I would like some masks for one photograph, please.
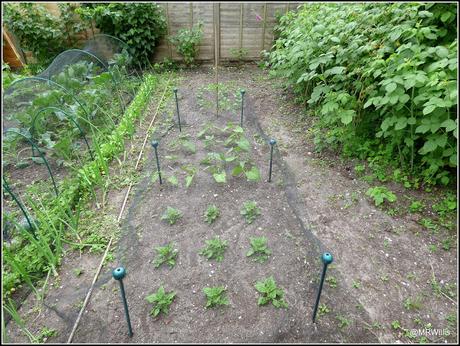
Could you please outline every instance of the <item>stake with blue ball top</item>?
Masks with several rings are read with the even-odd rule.
[[[240,126],[243,127],[243,121],[244,105],[244,96],[246,91],[243,89],[240,90],[241,98],[241,113]]]
[[[272,167],[273,151],[274,145],[276,144],[276,140],[274,139],[270,139],[269,143],[271,147],[270,156],[269,173],[269,177],[268,182],[271,182],[272,171]]]
[[[179,111],[178,100],[177,95],[178,89],[175,87],[173,90],[173,91],[175,95],[176,108],[178,120],[179,129],[181,133],[181,121]]]
[[[331,254],[327,252],[322,254],[321,259],[323,263],[323,269],[320,282],[320,286],[319,287],[315,305],[314,308],[313,317],[312,319],[315,324],[315,320],[319,303],[323,285],[328,265],[332,263],[333,262],[333,258]]]
[[[133,335],[132,328],[130,320],[129,311],[123,283],[123,278],[125,277],[126,273],[125,268],[123,267],[119,267],[115,269],[114,269],[112,273],[113,278],[119,282],[122,300],[124,305],[125,315],[127,321],[128,327],[128,334],[131,338]]]
[[[160,185],[162,184],[162,180],[161,176],[160,165],[158,155],[157,148],[159,144],[159,142],[155,140],[153,140],[151,144],[154,149],[156,161],[158,173]]]

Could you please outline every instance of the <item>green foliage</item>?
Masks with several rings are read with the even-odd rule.
[[[213,307],[225,305],[229,305],[229,301],[225,293],[226,293],[226,288],[223,286],[219,286],[215,287],[204,287],[203,291],[207,299],[206,308],[211,308]]]
[[[168,244],[162,247],[156,247],[157,256],[155,258],[153,263],[156,269],[157,268],[159,267],[163,264],[167,264],[170,268],[174,267],[176,263],[176,259],[178,252],[178,250],[174,248],[172,243],[168,243]]]
[[[254,222],[258,215],[260,215],[260,210],[257,206],[256,202],[254,201],[246,201],[248,202],[244,202],[243,206],[240,212],[240,214],[244,216],[246,220],[247,223],[250,224]]]
[[[222,240],[218,237],[216,236],[215,238],[208,240],[205,241],[206,245],[199,253],[200,255],[205,256],[208,260],[213,259],[217,260],[216,261],[220,262],[224,259],[224,254],[228,246],[228,244],[226,240]]]
[[[414,213],[419,212],[423,210],[424,206],[422,202],[420,201],[414,201],[410,204],[409,209],[411,213]]]
[[[386,200],[391,203],[396,201],[397,198],[396,195],[389,190],[384,186],[377,186],[372,188],[371,189],[370,187],[366,193],[366,195],[370,196],[374,201],[375,205],[377,206],[381,204]]]
[[[162,285],[157,292],[149,295],[145,298],[148,302],[153,304],[153,309],[149,313],[154,317],[155,317],[162,313],[166,315],[169,313],[169,308],[173,301],[176,295],[176,293],[172,291],[167,293]]]
[[[207,209],[204,216],[205,220],[208,224],[212,224],[219,216],[220,214],[220,210],[214,205],[209,205]]]
[[[64,29],[62,20],[50,14],[43,5],[30,3],[9,3],[4,5],[4,15],[3,19],[8,29],[12,31],[17,37],[23,50],[31,50],[40,63],[47,63],[56,55],[67,48],[64,44]]]
[[[325,304],[323,303],[318,306],[318,317],[319,317],[328,313],[331,311],[329,307]]]
[[[368,3],[364,4],[305,4],[296,12],[289,12],[281,18],[276,30],[280,35],[270,56],[271,74],[286,78],[288,84],[292,85],[299,98],[318,119],[313,127],[317,149],[325,147],[341,150],[344,155],[371,159],[379,162],[384,166],[398,167],[409,174],[421,176],[427,184],[456,182],[455,173],[457,165],[457,135],[458,122],[456,118],[457,96],[457,48],[456,7],[452,4],[418,3]]]
[[[166,210],[161,217],[161,220],[167,220],[170,225],[174,225],[181,217],[182,219],[182,213],[177,209],[168,206]]]
[[[199,22],[190,29],[184,28],[180,29],[176,35],[169,38],[170,42],[176,47],[177,51],[184,59],[185,63],[189,66],[193,64],[195,60],[198,55],[199,49],[199,45],[203,37],[203,23]]]
[[[73,248],[80,249],[88,248],[92,251],[102,251],[105,247],[109,238],[113,234],[102,234],[103,230],[116,230],[116,219],[114,224],[102,213],[104,221],[92,224],[96,229],[90,227],[86,229],[80,217],[80,210],[84,208],[96,186],[103,186],[107,181],[107,164],[117,155],[123,152],[125,140],[132,136],[135,129],[133,125],[138,118],[142,116],[151,94],[159,85],[158,77],[147,74],[138,92],[119,121],[117,126],[111,129],[110,133],[103,136],[104,141],[100,140],[96,148],[94,161],[85,162],[78,170],[72,171],[60,182],[59,189],[60,193],[58,197],[48,191],[32,191],[32,185],[27,192],[31,197],[25,200],[26,205],[30,207],[36,221],[38,238],[34,239],[29,232],[22,232],[18,238],[18,246],[10,249],[3,242],[2,247],[3,258],[2,285],[4,298],[8,296],[24,283],[31,287],[40,299],[40,294],[36,289],[34,285],[37,279],[50,272],[57,275],[56,269],[59,264],[63,250],[63,241],[69,241]],[[94,142],[99,141],[99,137],[95,137]]]
[[[267,246],[267,238],[265,237],[250,237],[250,242],[251,248],[246,254],[247,258],[253,256],[253,260],[262,263],[268,260],[269,256],[271,253]]]
[[[265,305],[271,302],[276,308],[287,308],[288,306],[287,302],[284,299],[284,291],[277,287],[276,283],[273,277],[270,277],[262,281],[258,281],[255,285],[256,289],[261,295],[258,300],[258,305]]]
[[[167,25],[165,16],[162,9],[158,4],[150,3],[112,3],[108,4],[97,4],[92,10],[92,15],[98,28],[104,33],[112,35],[126,42],[129,47],[129,53],[134,57],[134,62],[145,66],[150,63],[150,59],[159,40],[166,32]]]
[[[457,201],[456,196],[451,193],[448,193],[444,199],[433,205],[433,209],[436,211],[438,215],[442,217],[449,213],[454,213],[457,209]]]
[[[247,57],[249,51],[245,48],[230,48],[230,53],[234,59],[235,59],[240,61]]]

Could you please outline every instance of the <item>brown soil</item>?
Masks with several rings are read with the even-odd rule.
[[[105,267],[75,336],[74,342],[120,343],[181,342],[379,342],[410,341],[402,329],[424,328],[428,322],[436,329],[448,328],[451,335],[429,338],[434,342],[456,342],[457,326],[448,323],[447,316],[457,311],[457,299],[433,292],[432,275],[443,284],[457,284],[457,247],[432,253],[426,247],[446,234],[431,235],[410,216],[391,217],[381,208],[376,208],[364,195],[369,185],[353,176],[335,157],[327,157],[334,165],[325,164],[325,158],[313,153],[313,146],[305,137],[305,122],[299,123],[301,111],[266,73],[251,65],[240,69],[221,69],[221,80],[235,80],[247,90],[245,131],[252,146],[252,158],[260,169],[263,179],[257,183],[247,182],[244,177],[234,178],[227,171],[227,183],[219,186],[208,172],[200,170],[189,189],[184,187],[181,165],[187,163],[197,165],[207,152],[196,136],[208,119],[223,127],[229,119],[238,122],[239,112],[221,114],[217,120],[212,110],[200,111],[195,96],[200,86],[214,82],[212,71],[206,68],[185,72],[179,86],[181,115],[184,123],[183,132],[191,134],[197,148],[196,154],[187,155],[183,150],[165,151],[179,134],[176,126],[160,140],[160,157],[164,174],[178,176],[181,188],[150,181],[154,166],[152,150],[147,148],[148,159],[143,178],[130,201],[119,245],[117,261],[128,269],[125,283],[134,336],[129,339],[117,282],[111,279],[110,268]],[[99,260],[90,256],[69,255],[64,260],[59,288],[50,288],[39,320],[30,314],[28,326],[35,333],[45,326],[59,331],[50,341],[65,342],[79,310],[72,305],[83,298]],[[327,275],[337,280],[337,288],[325,283],[321,302],[331,310],[312,324],[311,316],[321,268],[319,257],[322,250],[329,250],[335,259]],[[258,294],[254,287],[255,282],[271,275],[284,290],[289,309],[277,309],[272,306],[257,307]],[[163,284],[167,291],[175,291],[177,295],[168,315],[154,318],[148,314],[152,307],[144,298]],[[244,255],[249,247],[249,236],[267,236],[272,255],[266,264],[254,263]],[[153,268],[154,248],[173,241],[180,252],[175,268]],[[222,262],[208,261],[198,254],[205,241],[216,235],[227,241],[229,246]],[[205,309],[204,286],[226,285],[230,306],[218,309]],[[275,157],[273,183],[267,182],[269,148],[267,144],[257,141],[257,120],[268,137],[277,138],[279,151]],[[240,213],[242,202],[255,199],[262,212],[253,224],[247,225]],[[160,219],[167,205],[183,211],[183,218],[172,227]],[[222,212],[220,218],[210,226],[203,221],[203,213],[210,203],[216,204]],[[10,322],[8,329],[11,340],[17,342],[26,340]],[[74,266],[89,268],[78,279],[70,274]],[[168,162],[165,155],[180,156],[180,165]],[[419,298],[421,304],[408,308],[407,299]],[[398,320],[403,328],[392,329],[391,322]],[[350,325],[340,326],[340,318],[346,318]],[[33,305],[32,300],[20,312],[24,313]]]

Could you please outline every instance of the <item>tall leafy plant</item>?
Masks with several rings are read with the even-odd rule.
[[[349,156],[354,155],[363,159],[368,158],[372,163],[403,170],[415,176],[422,176],[425,182],[447,184],[455,180],[455,169],[457,165],[457,150],[456,145],[458,122],[456,118],[457,94],[457,48],[456,7],[452,4],[393,3],[389,4],[305,4],[297,13],[291,12],[281,18],[276,31],[279,36],[269,57],[273,75],[285,77],[288,84],[293,86],[298,98],[317,119],[312,130],[318,150],[324,147],[334,147]]]
[[[150,59],[159,40],[166,32],[167,25],[165,16],[162,9],[159,5],[152,3],[112,3],[108,4],[99,4],[93,7],[94,19],[97,27],[104,33],[115,36],[126,42],[129,46],[130,52],[134,59],[134,62],[144,65],[148,65]]]
[[[184,62],[188,65],[192,65],[198,55],[199,51],[199,45],[203,37],[203,23],[199,22],[190,29],[184,28],[180,29],[177,34],[169,39],[171,43],[175,46],[179,54],[183,56]]]
[[[55,55],[64,50],[66,46],[62,45],[64,34],[61,20],[48,12],[43,5],[30,3],[9,3],[4,5],[3,19],[6,27],[16,35],[20,43],[22,49],[31,51],[39,62],[44,64],[50,61]]]

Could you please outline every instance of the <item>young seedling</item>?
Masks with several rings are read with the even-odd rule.
[[[396,195],[386,188],[387,187],[381,186],[375,186],[377,187],[369,188],[365,195],[367,195],[373,198],[375,205],[377,206],[381,204],[386,200],[392,203],[396,201],[397,199]]]
[[[214,205],[209,205],[204,215],[205,221],[209,224],[211,224],[219,217],[220,213],[219,209]]]
[[[262,295],[258,300],[258,305],[265,305],[271,302],[276,308],[283,308],[281,307],[287,308],[288,306],[287,302],[284,299],[284,291],[276,286],[276,283],[272,276],[262,281],[258,281],[255,285],[256,290]]]
[[[203,291],[207,299],[206,308],[210,308],[218,306],[227,305],[229,305],[229,301],[226,295],[226,288],[223,286],[218,286],[216,287],[204,287]]]
[[[186,172],[187,175],[185,179],[186,184],[186,188],[187,188],[191,185],[194,178],[197,172],[197,168],[192,165],[185,165],[181,167],[182,170]]]
[[[262,263],[266,261],[271,253],[271,252],[267,247],[267,238],[265,237],[251,237],[250,240],[251,249],[247,252],[246,256],[249,257],[254,256],[252,260]]]
[[[153,304],[153,309],[149,313],[154,317],[155,317],[162,313],[166,315],[169,313],[169,308],[173,301],[176,295],[173,291],[166,293],[163,286],[161,286],[156,293],[149,295],[145,298],[148,302]]]
[[[255,220],[258,215],[260,215],[260,210],[257,206],[256,202],[254,201],[248,201],[243,204],[243,208],[241,209],[240,214],[244,216],[246,220],[247,223],[250,224]]]
[[[206,247],[202,249],[199,253],[201,255],[205,256],[208,260],[213,259],[214,259],[219,262],[223,260],[224,256],[223,256],[225,251],[228,246],[228,245],[227,241],[223,240],[222,241],[219,237],[215,237],[215,238],[208,240],[204,241],[206,242]]]
[[[155,267],[156,268],[160,267],[162,264],[166,263],[171,268],[173,268],[176,262],[176,258],[178,253],[178,250],[173,248],[173,245],[174,244],[170,243],[165,246],[156,248],[157,254],[155,258],[153,263]]]
[[[170,225],[174,225],[182,216],[182,214],[179,210],[168,206],[166,211],[165,212],[161,217],[161,220],[167,220]]]

